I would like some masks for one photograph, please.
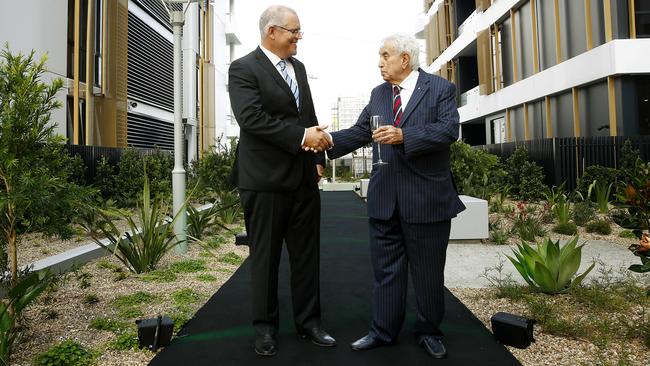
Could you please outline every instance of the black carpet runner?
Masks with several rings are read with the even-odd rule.
[[[321,305],[324,328],[338,340],[338,347],[323,349],[297,337],[292,320],[287,256],[284,252],[280,271],[279,290],[281,324],[278,339],[278,352],[274,357],[264,358],[256,355],[253,349],[254,336],[250,322],[250,295],[248,262],[244,263],[239,269],[184,327],[172,344],[160,352],[149,365],[322,365],[421,365],[428,364],[453,365],[519,365],[518,361],[501,345],[494,340],[491,334],[483,325],[461,302],[448,292],[446,298],[446,314],[442,327],[449,356],[443,360],[433,360],[417,345],[411,332],[414,320],[412,287],[409,291],[409,307],[404,326],[397,345],[360,352],[351,351],[348,344],[366,334],[371,316],[371,303],[372,277],[369,251],[366,209],[364,202],[351,192],[322,192]]]

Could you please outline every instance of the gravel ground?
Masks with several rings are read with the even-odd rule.
[[[124,267],[117,259],[108,257],[89,263],[75,273],[68,274],[55,293],[45,295],[25,312],[26,328],[13,355],[13,365],[31,365],[35,356],[65,339],[72,339],[85,346],[101,352],[97,364],[102,365],[146,365],[154,355],[149,351],[117,351],[110,348],[110,343],[117,338],[113,332],[96,330],[89,327],[90,320],[99,317],[120,318],[111,303],[117,296],[143,291],[156,295],[158,300],[142,308],[145,317],[152,317],[160,313],[169,313],[175,306],[170,294],[180,289],[189,288],[200,294],[202,298],[190,307],[192,312],[202,306],[230,277],[239,266],[219,261],[225,254],[234,253],[243,258],[248,256],[248,247],[235,247],[232,235],[228,235],[225,243],[212,252],[214,256],[206,257],[204,249],[197,245],[190,245],[186,255],[171,253],[163,259],[160,267],[164,268],[175,262],[190,259],[202,259],[206,261],[207,270],[197,273],[177,274],[177,280],[171,283],[145,282],[137,275],[132,274],[116,282],[116,273],[97,264],[108,262]],[[524,365],[634,365],[649,366],[650,350],[639,342],[611,344],[607,352],[600,351],[597,346],[589,342],[546,334],[536,325],[535,330],[535,343],[525,350],[507,347]],[[525,314],[525,306],[494,297],[491,289],[452,288],[452,292],[489,328],[490,316],[498,311]],[[41,238],[36,235],[28,235],[19,245],[19,264],[24,265],[34,261],[87,243],[89,239],[85,236],[77,240],[59,241]],[[618,234],[624,229],[612,224],[612,234],[606,236],[587,233],[580,227],[580,239],[592,239],[609,241],[613,245],[629,246],[637,240],[620,238]],[[505,229],[512,224],[511,218],[490,214],[490,221],[499,221]],[[553,239],[568,239],[571,237],[552,233],[551,224],[543,226]],[[98,303],[87,305],[82,300],[91,293],[100,298]],[[86,273],[91,285],[87,289],[81,286],[80,273]],[[216,279],[208,282],[197,279],[198,274],[211,275]],[[519,238],[511,237],[507,243],[516,244]],[[619,362],[626,357],[631,363]]]
[[[57,290],[50,294],[46,293],[24,313],[27,321],[26,328],[13,356],[13,365],[31,365],[35,356],[63,340],[71,339],[89,348],[96,349],[103,352],[97,363],[101,365],[145,365],[153,358],[153,353],[146,351],[120,351],[110,350],[108,345],[117,338],[112,332],[93,329],[89,327],[90,321],[98,317],[120,319],[118,312],[111,303],[117,296],[132,294],[139,291],[147,292],[155,295],[157,300],[139,307],[143,312],[143,317],[154,317],[158,314],[170,314],[176,307],[170,294],[181,289],[191,289],[201,295],[199,301],[191,305],[191,315],[203,305],[231,276],[239,265],[225,263],[220,260],[226,254],[234,253],[244,260],[248,255],[248,247],[235,247],[233,235],[227,235],[227,241],[216,249],[210,251],[214,256],[207,256],[206,250],[197,244],[191,244],[187,254],[183,255],[172,252],[163,258],[159,268],[166,268],[172,263],[189,259],[204,259],[207,270],[195,273],[177,273],[177,279],[173,282],[155,282],[143,281],[140,275],[126,273],[129,277],[116,281],[116,272],[99,265],[109,262],[121,268],[125,266],[115,258],[108,257],[90,262],[76,272],[67,274],[59,285]],[[83,300],[89,293],[98,296],[99,302],[92,304],[85,304]],[[84,289],[78,276],[81,272],[90,279],[90,286]],[[210,275],[214,277],[213,281],[206,282],[198,279],[197,275]],[[129,318],[130,329],[135,331],[134,318]]]
[[[608,346],[607,351],[602,351],[595,345],[587,341],[551,335],[543,332],[540,326],[534,325],[534,342],[526,349],[519,349],[507,346],[508,350],[524,365],[617,365],[646,366],[650,365],[650,350],[639,341],[631,342],[616,342]],[[527,311],[525,305],[510,302],[509,300],[496,298],[493,291],[489,289],[476,289],[450,288],[451,292],[462,301],[487,328],[491,330],[490,319],[493,314],[500,311],[526,316]],[[622,361],[625,357],[630,362]]]

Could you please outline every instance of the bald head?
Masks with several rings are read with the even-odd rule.
[[[268,8],[261,14],[259,22],[260,35],[262,40],[268,35],[268,31],[270,26],[277,25],[281,26],[286,25],[287,19],[290,15],[297,16],[296,12],[292,9],[288,7],[280,5],[273,5]]]

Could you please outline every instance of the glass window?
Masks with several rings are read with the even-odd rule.
[[[538,24],[539,50],[540,56],[540,70],[544,70],[555,65],[556,63],[556,39],[554,7],[553,1],[536,1]]]
[[[515,13],[516,21],[516,28],[517,32],[516,37],[517,44],[518,72],[519,78],[523,79],[533,75],[534,71],[533,51],[532,42],[532,30],[531,25],[532,21],[531,16],[531,7],[529,2],[525,2]]]
[[[650,1],[646,0],[635,0],[635,16],[636,34],[637,38],[650,38]]]
[[[511,85],[514,81],[513,76],[513,71],[511,33],[511,24],[509,16],[499,27],[500,29],[501,50],[502,72],[502,76],[504,85],[507,86]]]

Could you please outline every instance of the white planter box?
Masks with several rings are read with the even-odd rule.
[[[488,218],[488,204],[486,200],[481,199],[469,196],[461,195],[460,199],[467,208],[456,217],[452,219],[451,226],[450,240],[458,240],[469,239],[473,240],[480,239],[486,239],[489,237]]]

